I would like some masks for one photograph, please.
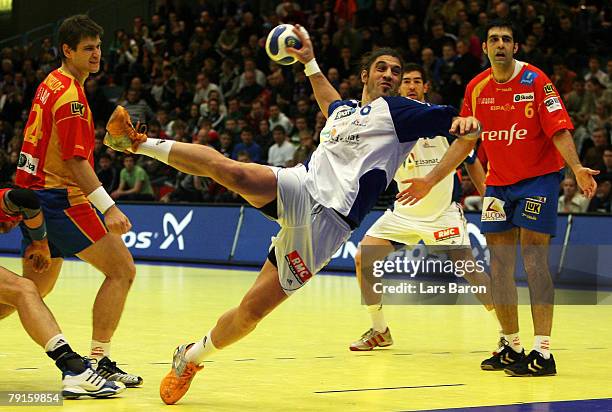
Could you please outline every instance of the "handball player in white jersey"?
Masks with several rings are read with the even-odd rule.
[[[393,210],[387,210],[370,228],[362,240],[355,259],[357,277],[363,300],[371,317],[372,327],[348,347],[352,351],[368,351],[378,347],[385,347],[393,344],[392,337],[382,311],[382,295],[373,289],[374,282],[380,282],[379,278],[373,278],[371,268],[374,260],[382,260],[395,250],[395,246],[412,246],[422,240],[425,245],[434,245],[437,249],[444,249],[451,259],[468,261],[473,259],[467,227],[461,206],[452,199],[455,180],[454,174],[449,174],[431,190],[429,194],[418,203],[411,205],[394,204]],[[400,166],[394,177],[400,191],[408,186],[401,181],[410,178],[423,176],[433,169],[448,149],[449,144],[447,136],[437,136],[433,138],[420,138],[406,159]],[[429,84],[422,67],[416,64],[406,64],[404,68],[399,91],[401,95],[424,103]],[[490,279],[484,272],[474,272],[463,275],[470,284],[486,287],[489,292]],[[476,295],[487,310],[491,312],[498,324],[490,293]],[[484,172],[481,165],[465,161],[470,175]],[[474,155],[475,163],[479,160]]]
[[[187,174],[211,177],[230,190],[238,193],[252,205],[277,221],[281,226],[259,275],[238,306],[224,313],[206,335],[195,343],[180,345],[175,351],[172,368],[160,385],[160,396],[166,404],[176,403],[187,391],[196,372],[202,369],[202,362],[215,352],[239,340],[251,332],[263,318],[325,266],[335,252],[349,237],[351,232],[371,209],[379,195],[390,184],[397,169],[419,137],[450,133],[469,139],[478,138],[479,122],[473,117],[458,117],[453,107],[430,105],[397,96],[402,74],[401,56],[393,49],[379,49],[366,58],[360,75],[363,83],[362,101],[341,101],[339,94],[321,72],[315,60],[311,41],[296,28],[295,32],[303,47],[290,50],[304,66],[320,109],[328,119],[322,133],[329,138],[316,149],[308,164],[285,169],[233,161],[212,148],[201,145],[154,139],[141,140],[145,137],[132,130],[127,137],[108,135],[104,142],[116,150],[129,150],[158,159]]]

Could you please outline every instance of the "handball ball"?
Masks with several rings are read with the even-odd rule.
[[[268,55],[275,62],[282,65],[291,65],[298,60],[294,57],[286,52],[286,47],[292,47],[296,49],[301,49],[302,45],[298,37],[293,31],[294,26],[290,24],[281,24],[271,30],[267,38],[265,48]],[[305,36],[308,37],[308,33],[304,28],[300,27],[300,29]]]

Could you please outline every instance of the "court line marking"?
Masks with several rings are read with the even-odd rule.
[[[447,387],[451,387],[464,386],[467,384],[461,383],[456,384],[448,384],[430,385],[408,386],[392,387],[370,388],[353,389],[339,390],[317,391],[313,393],[317,394],[340,393],[353,392],[376,391],[385,390],[413,389],[430,388]]]

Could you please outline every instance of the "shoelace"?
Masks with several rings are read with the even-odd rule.
[[[125,375],[129,375],[124,371],[122,370],[116,365],[116,361],[111,361],[110,363],[109,361],[109,366],[104,366],[116,373],[120,373]]]
[[[374,333],[374,329],[372,328],[369,329],[369,330],[364,333],[361,337],[362,339],[366,338],[370,339],[369,338],[373,337]]]

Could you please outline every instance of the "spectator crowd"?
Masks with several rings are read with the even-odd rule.
[[[353,0],[284,2],[266,1],[198,1],[194,8],[172,0],[159,0],[152,18],[135,17],[131,27],[106,34],[103,40],[104,68],[86,81],[85,90],[95,121],[95,167],[99,178],[112,197],[119,200],[145,200],[242,203],[243,199],[208,178],[182,174],[151,158],[120,155],[103,147],[104,127],[116,104],[126,107],[134,123],[146,123],[148,136],[207,145],[236,160],[288,167],[308,160],[317,145],[325,119],[319,111],[302,65],[280,66],[269,60],[264,49],[267,32],[280,23],[299,23],[309,30],[319,65],[343,99],[360,99],[359,58],[377,47],[392,47],[400,50],[406,62],[422,64],[430,82],[428,102],[460,106],[466,84],[488,64],[481,48],[485,25],[493,18],[508,18],[517,23],[520,50],[515,58],[536,65],[549,74],[562,96],[575,125],[574,137],[583,165],[599,170],[597,195],[590,201],[581,196],[571,175],[560,186],[559,211],[611,213],[612,159],[612,54],[610,48],[612,17],[609,1],[469,1]],[[60,64],[57,47],[49,37],[36,47],[6,47],[0,50],[0,181],[6,184],[13,180],[30,105],[39,82]],[[476,192],[465,172],[462,183],[463,197],[468,199]],[[393,197],[389,192],[378,202],[385,207]]]

